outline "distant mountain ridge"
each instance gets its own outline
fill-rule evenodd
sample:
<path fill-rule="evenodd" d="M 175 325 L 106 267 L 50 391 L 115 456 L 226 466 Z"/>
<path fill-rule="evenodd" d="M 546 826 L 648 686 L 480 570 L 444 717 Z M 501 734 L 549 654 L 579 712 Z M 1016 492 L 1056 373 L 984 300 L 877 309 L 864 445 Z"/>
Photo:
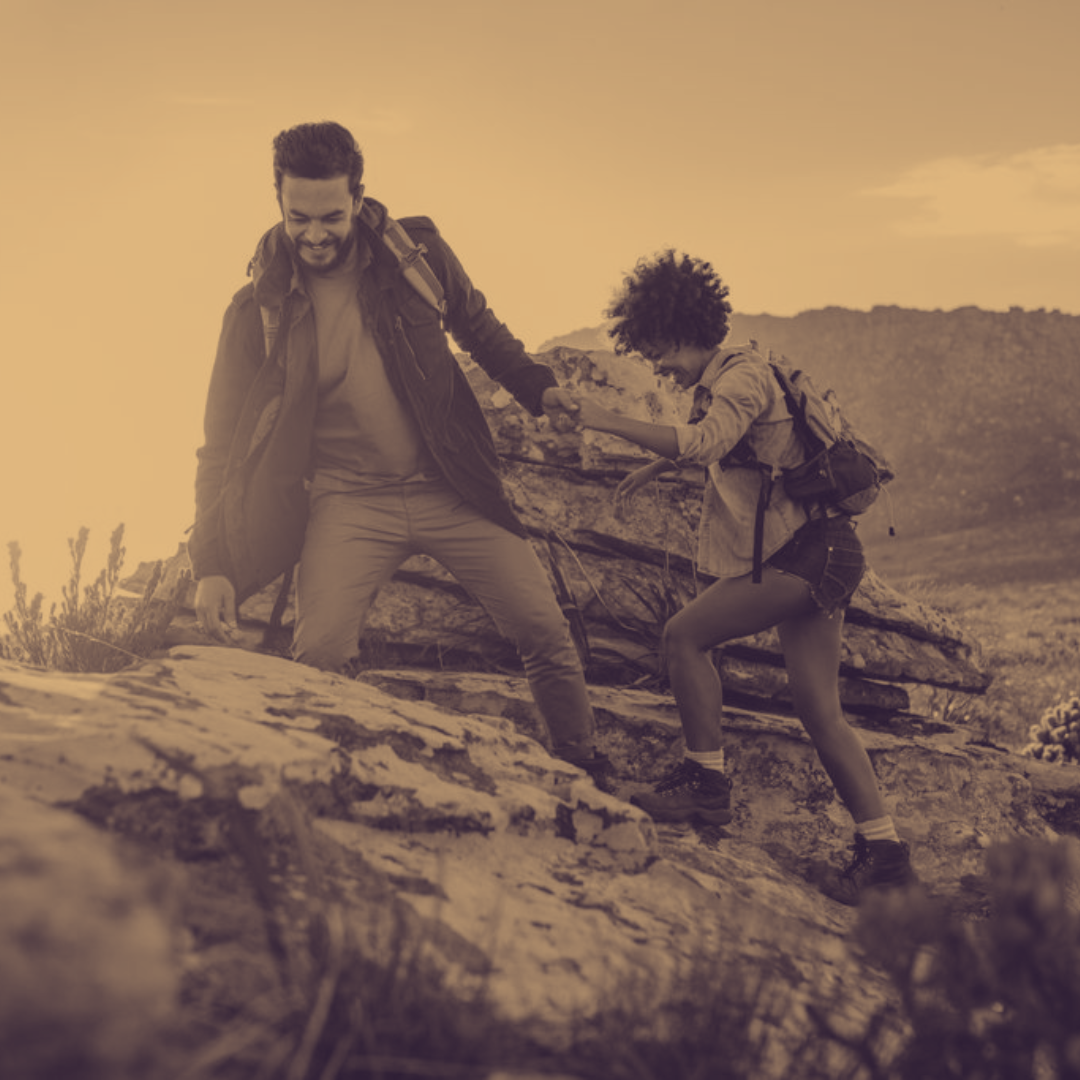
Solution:
<path fill-rule="evenodd" d="M 729 344 L 753 339 L 810 371 L 819 387 L 833 386 L 852 420 L 893 460 L 899 477 L 889 488 L 898 526 L 911 535 L 929 535 L 1016 517 L 1080 507 L 1080 316 L 1015 308 L 1003 313 L 967 307 L 945 312 L 879 306 L 866 313 L 832 306 L 791 317 L 733 314 Z M 559 345 L 591 351 L 611 351 L 611 341 L 604 326 L 576 331 L 545 343 L 541 352 Z"/>

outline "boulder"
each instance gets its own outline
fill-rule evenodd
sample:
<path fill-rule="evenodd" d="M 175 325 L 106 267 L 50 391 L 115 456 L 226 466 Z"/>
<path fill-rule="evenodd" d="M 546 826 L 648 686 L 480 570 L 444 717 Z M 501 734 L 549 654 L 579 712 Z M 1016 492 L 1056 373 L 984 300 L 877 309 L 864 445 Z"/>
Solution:
<path fill-rule="evenodd" d="M 151 853 L 135 853 L 70 811 L 42 801 L 34 795 L 50 785 L 44 775 L 23 784 L 0 783 L 0 876 L 4 884 L 0 908 L 0 1029 L 4 1075 L 21 1080 L 46 1080 L 59 1076 L 107 1080 L 137 1080 L 153 1067 L 162 1039 L 168 1039 L 178 1014 L 181 973 L 175 954 L 175 914 L 169 895 L 170 875 L 160 868 L 147 868 Z M 6 693 L 12 682 L 10 671 L 4 680 L 3 735 L 6 750 L 34 739 L 62 740 L 65 726 L 37 710 L 40 703 L 67 697 L 39 678 L 33 706 L 12 708 Z M 26 681 L 20 678 L 17 693 L 23 693 Z"/>

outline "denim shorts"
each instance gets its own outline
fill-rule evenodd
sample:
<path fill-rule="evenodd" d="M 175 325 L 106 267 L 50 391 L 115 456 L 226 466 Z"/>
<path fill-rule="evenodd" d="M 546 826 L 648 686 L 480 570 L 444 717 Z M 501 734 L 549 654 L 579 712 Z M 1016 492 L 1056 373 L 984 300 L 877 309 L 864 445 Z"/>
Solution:
<path fill-rule="evenodd" d="M 813 598 L 820 608 L 829 614 L 848 605 L 864 574 L 865 564 L 862 545 L 856 534 L 855 524 L 846 516 L 812 519 L 800 528 L 786 545 L 767 560 L 764 565 L 799 578 L 809 586 Z"/>

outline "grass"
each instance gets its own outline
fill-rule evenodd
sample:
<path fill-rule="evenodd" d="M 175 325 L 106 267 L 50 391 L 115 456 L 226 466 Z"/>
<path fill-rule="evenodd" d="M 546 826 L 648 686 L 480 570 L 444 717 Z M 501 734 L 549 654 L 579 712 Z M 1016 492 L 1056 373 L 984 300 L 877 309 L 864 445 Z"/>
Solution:
<path fill-rule="evenodd" d="M 951 615 L 981 646 L 983 664 L 994 679 L 985 695 L 970 695 L 938 690 L 929 693 L 925 710 L 937 718 L 974 728 L 984 740 L 1019 751 L 1028 741 L 1028 729 L 1049 708 L 1080 690 L 1080 578 L 1053 584 L 1008 583 L 986 586 L 966 584 L 910 583 L 902 591 Z"/>
<path fill-rule="evenodd" d="M 406 1080 L 429 1077 L 451 1080 L 489 1080 L 496 1075 L 607 1080 L 733 1080 L 762 1075 L 771 1032 L 784 1024 L 794 1001 L 787 972 L 749 966 L 725 952 L 714 929 L 702 928 L 697 952 L 664 992 L 651 977 L 621 978 L 606 997 L 609 1005 L 601 1014 L 584 1018 L 554 1046 L 498 1015 L 485 966 L 476 963 L 450 980 L 439 966 L 438 917 L 416 919 L 405 905 L 389 905 L 387 928 L 376 945 L 358 941 L 337 895 L 334 856 L 318 843 L 303 789 L 285 788 L 261 814 L 225 809 L 229 870 L 218 872 L 215 896 L 254 901 L 274 963 L 263 992 L 221 1015 L 221 1004 L 238 1000 L 233 988 L 214 984 L 230 978 L 231 969 L 192 965 L 193 981 L 184 996 L 194 1026 L 162 1049 L 161 1067 L 152 1076 L 177 1080 Z M 806 1068 L 798 1071 L 799 1080 L 832 1080 L 837 1074 L 821 1067 L 819 1046 L 793 1047 Z M 134 842 L 148 826 L 145 811 L 127 821 Z M 197 933 L 214 941 L 216 921 L 203 924 Z M 245 904 L 243 922 L 253 926 L 252 909 Z"/>
<path fill-rule="evenodd" d="M 982 661 L 994 680 L 985 695 L 966 695 L 937 690 L 930 694 L 924 711 L 950 722 L 971 726 L 985 740 L 1018 751 L 1028 742 L 1028 730 L 1046 709 L 1080 691 L 1080 580 L 1075 561 L 1075 543 L 1080 531 L 1080 522 L 1069 516 L 1051 517 L 1033 522 L 985 527 L 943 537 L 918 538 L 867 545 L 871 563 L 884 580 L 902 592 L 950 614 L 982 647 Z"/>

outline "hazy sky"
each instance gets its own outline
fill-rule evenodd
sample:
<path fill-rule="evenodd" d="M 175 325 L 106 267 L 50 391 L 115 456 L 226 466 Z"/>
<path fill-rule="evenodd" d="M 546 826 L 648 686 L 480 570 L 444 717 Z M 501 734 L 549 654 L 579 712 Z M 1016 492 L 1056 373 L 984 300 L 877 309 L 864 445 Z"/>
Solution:
<path fill-rule="evenodd" d="M 19 539 L 30 589 L 54 590 L 66 561 L 66 540 L 83 524 L 92 527 L 91 570 L 100 569 L 107 535 L 121 520 L 127 527 L 129 562 L 171 554 L 192 516 L 192 483 L 205 391 L 223 310 L 239 286 L 257 237 L 275 220 L 269 145 L 279 129 L 307 120 L 336 119 L 353 130 L 366 154 L 368 191 L 398 215 L 432 215 L 497 313 L 531 349 L 555 335 L 598 323 L 614 288 L 638 258 L 670 245 L 711 260 L 728 283 L 736 310 L 784 315 L 824 306 L 1045 308 L 1080 314 L 1080 64 L 1080 5 L 1074 0 L 739 0 L 408 0 L 307 0 L 0 0 L 5 49 L 0 75 L 5 151 L 2 175 L 4 376 L 0 433 L 0 543 Z M 0 611 L 8 606 L 7 576 L 0 574 Z"/>

